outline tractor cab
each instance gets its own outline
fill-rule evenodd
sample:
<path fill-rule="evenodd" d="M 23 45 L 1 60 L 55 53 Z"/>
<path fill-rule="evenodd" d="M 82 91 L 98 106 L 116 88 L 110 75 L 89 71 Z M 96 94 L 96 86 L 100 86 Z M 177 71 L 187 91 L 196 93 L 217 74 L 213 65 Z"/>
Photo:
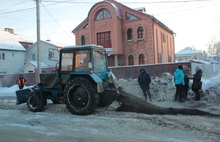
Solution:
<path fill-rule="evenodd" d="M 112 74 L 109 70 L 107 66 L 106 51 L 102 46 L 92 45 L 84 45 L 82 46 L 71 46 L 65 47 L 60 50 L 60 57 L 59 68 L 58 70 L 60 74 L 62 84 L 66 84 L 66 82 L 70 79 L 74 77 L 80 76 L 88 78 L 90 78 L 97 83 L 105 81 L 103 80 L 108 80 L 109 76 Z"/>

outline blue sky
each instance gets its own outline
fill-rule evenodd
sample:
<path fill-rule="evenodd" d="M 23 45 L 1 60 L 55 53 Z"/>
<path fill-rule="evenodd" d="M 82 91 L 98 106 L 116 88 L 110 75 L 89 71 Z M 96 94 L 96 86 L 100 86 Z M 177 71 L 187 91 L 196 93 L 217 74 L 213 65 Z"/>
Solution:
<path fill-rule="evenodd" d="M 147 0 L 149 1 L 143 0 L 116 0 L 131 8 L 144 7 L 146 8 L 146 12 L 153 15 L 172 30 L 176 33 L 175 42 L 175 50 L 178 51 L 186 47 L 195 46 L 196 49 L 205 50 L 208 43 L 214 38 L 219 39 L 220 31 L 220 0 Z M 71 31 L 81 22 L 86 18 L 91 7 L 96 3 L 102 1 L 96 0 L 41 0 L 40 7 L 40 26 L 41 40 L 45 40 L 49 39 L 53 42 L 60 44 L 75 44 L 75 38 Z M 0 30 L 4 30 L 6 27 L 14 29 L 15 34 L 25 35 L 34 41 L 36 41 L 36 3 L 32 0 L 0 0 Z"/>

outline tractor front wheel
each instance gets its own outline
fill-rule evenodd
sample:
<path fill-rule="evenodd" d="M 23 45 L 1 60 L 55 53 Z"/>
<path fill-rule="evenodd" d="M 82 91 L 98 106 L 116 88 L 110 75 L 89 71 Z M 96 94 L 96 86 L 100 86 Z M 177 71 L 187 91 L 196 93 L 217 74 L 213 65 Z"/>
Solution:
<path fill-rule="evenodd" d="M 76 77 L 78 78 L 73 78 L 73 79 L 69 81 L 65 89 L 64 101 L 68 110 L 69 110 L 72 114 L 83 115 L 91 114 L 95 109 L 98 105 L 99 101 L 99 95 L 97 92 L 95 85 L 87 79 L 82 77 Z"/>
<path fill-rule="evenodd" d="M 41 94 L 39 93 L 41 92 L 37 92 L 34 91 L 30 92 L 27 96 L 27 106 L 30 111 L 35 112 L 39 112 L 43 110 L 45 105 L 45 100 Z"/>

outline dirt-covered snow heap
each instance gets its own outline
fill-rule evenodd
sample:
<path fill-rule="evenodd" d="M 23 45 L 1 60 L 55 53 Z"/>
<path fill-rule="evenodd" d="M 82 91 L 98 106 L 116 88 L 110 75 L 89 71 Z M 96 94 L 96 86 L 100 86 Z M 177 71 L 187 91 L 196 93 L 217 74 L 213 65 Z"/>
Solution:
<path fill-rule="evenodd" d="M 172 101 L 174 100 L 175 90 L 174 78 L 173 77 L 170 73 L 163 73 L 161 77 L 153 76 L 151 78 L 150 90 L 152 95 L 152 99 L 155 101 Z M 203 86 L 202 85 L 203 92 L 202 97 L 201 99 L 212 105 L 220 105 L 220 73 L 218 76 L 206 79 L 207 78 L 202 78 Z M 138 83 L 137 79 L 127 79 L 129 80 L 123 79 L 119 79 L 118 81 L 118 85 L 124 89 L 125 91 L 143 99 L 144 99 L 144 97 L 142 91 L 139 86 Z M 189 89 L 188 98 L 189 100 L 194 98 L 194 94 L 192 90 L 191 89 L 192 84 L 192 80 L 190 80 L 189 85 Z"/>

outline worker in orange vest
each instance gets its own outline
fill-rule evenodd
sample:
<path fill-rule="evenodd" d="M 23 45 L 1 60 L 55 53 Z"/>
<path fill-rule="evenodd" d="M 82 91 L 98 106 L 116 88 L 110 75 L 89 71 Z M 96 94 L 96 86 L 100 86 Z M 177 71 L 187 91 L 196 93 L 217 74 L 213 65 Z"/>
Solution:
<path fill-rule="evenodd" d="M 23 88 L 27 83 L 26 79 L 21 75 L 20 75 L 16 82 L 16 84 L 18 84 L 19 89 L 23 89 Z"/>

